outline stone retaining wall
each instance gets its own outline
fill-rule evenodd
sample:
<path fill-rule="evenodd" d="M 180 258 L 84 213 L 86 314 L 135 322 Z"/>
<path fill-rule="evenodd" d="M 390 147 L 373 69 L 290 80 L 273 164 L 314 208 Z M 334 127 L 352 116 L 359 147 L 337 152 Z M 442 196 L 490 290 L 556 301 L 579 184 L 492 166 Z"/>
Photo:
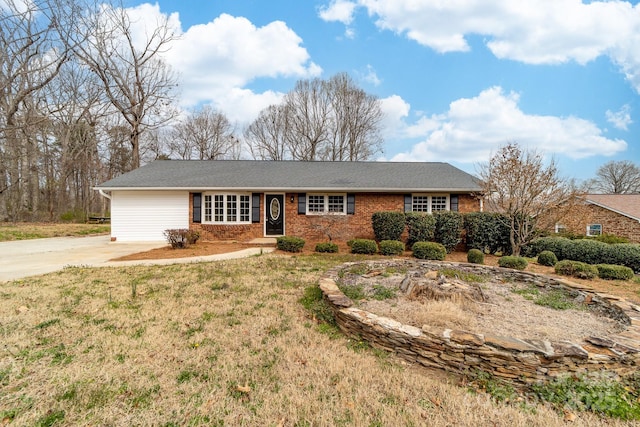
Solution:
<path fill-rule="evenodd" d="M 461 330 L 435 328 L 428 325 L 418 328 L 356 308 L 351 300 L 342 293 L 336 283 L 339 271 L 357 263 L 344 264 L 327 272 L 321 279 L 319 284 L 325 298 L 332 307 L 339 327 L 348 336 L 368 341 L 372 346 L 392 352 L 409 361 L 428 367 L 464 374 L 476 369 L 484 371 L 517 384 L 523 385 L 549 380 L 564 373 L 584 373 L 598 371 L 608 371 L 623 375 L 635 372 L 640 361 L 640 307 L 615 296 L 597 293 L 590 289 L 568 281 L 522 271 L 477 265 L 427 261 L 417 263 L 425 268 L 434 269 L 445 267 L 457 268 L 476 273 L 505 276 L 517 281 L 534 283 L 540 286 L 561 287 L 594 304 L 607 315 L 628 325 L 624 331 L 609 337 L 586 337 L 582 342 L 554 341 L 508 337 L 490 333 L 477 333 Z"/>

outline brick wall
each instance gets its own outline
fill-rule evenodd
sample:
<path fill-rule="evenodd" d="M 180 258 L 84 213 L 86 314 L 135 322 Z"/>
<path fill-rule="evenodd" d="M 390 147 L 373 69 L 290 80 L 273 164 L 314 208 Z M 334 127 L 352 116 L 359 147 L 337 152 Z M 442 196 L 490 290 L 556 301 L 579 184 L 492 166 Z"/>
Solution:
<path fill-rule="evenodd" d="M 596 205 L 589 204 L 586 208 L 588 212 L 584 221 L 575 229 L 570 230 L 576 233 L 586 235 L 586 228 L 588 224 L 601 224 L 603 234 L 610 234 L 628 238 L 631 243 L 640 243 L 640 222 L 638 221 Z"/>
<path fill-rule="evenodd" d="M 329 240 L 328 235 L 334 240 L 346 241 L 355 238 L 374 238 L 371 222 L 372 214 L 379 211 L 404 211 L 404 194 L 374 193 L 356 193 L 355 198 L 355 215 L 310 215 L 298 214 L 298 193 L 287 193 L 284 198 L 285 228 L 286 235 L 303 237 L 310 240 Z M 200 231 L 202 240 L 248 240 L 264 236 L 264 194 L 260 196 L 260 223 L 233 225 L 198 224 L 192 222 L 193 195 L 190 196 L 190 227 Z M 466 212 L 480 211 L 480 201 L 469 195 L 459 195 L 459 212 Z"/>

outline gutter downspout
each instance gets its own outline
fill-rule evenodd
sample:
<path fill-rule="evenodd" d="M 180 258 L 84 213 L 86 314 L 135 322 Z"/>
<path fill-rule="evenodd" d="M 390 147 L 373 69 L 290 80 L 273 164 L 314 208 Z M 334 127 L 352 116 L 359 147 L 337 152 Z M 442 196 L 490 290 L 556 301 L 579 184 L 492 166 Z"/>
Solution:
<path fill-rule="evenodd" d="M 99 188 L 98 187 L 99 194 L 104 197 L 110 200 L 111 200 L 111 196 L 104 191 L 103 189 Z"/>

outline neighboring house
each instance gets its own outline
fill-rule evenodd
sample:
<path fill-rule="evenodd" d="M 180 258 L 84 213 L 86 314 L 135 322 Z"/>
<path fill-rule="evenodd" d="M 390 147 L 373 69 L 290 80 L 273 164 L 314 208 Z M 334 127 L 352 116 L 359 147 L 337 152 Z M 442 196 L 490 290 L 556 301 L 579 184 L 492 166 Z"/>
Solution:
<path fill-rule="evenodd" d="M 346 240 L 357 237 L 372 238 L 371 215 L 379 211 L 409 211 L 432 212 L 446 210 L 469 212 L 481 210 L 481 200 L 473 195 L 481 190 L 476 177 L 445 163 L 251 161 L 250 161 L 195 161 L 165 160 L 154 162 L 110 180 L 95 188 L 111 200 L 111 240 L 124 241 L 162 241 L 165 229 L 188 228 L 199 230 L 203 240 L 247 240 L 260 237 L 291 235 L 314 239 L 327 239 L 328 234 L 337 240 Z"/>
<path fill-rule="evenodd" d="M 585 201 L 583 212 L 569 220 L 570 224 L 557 224 L 555 231 L 559 233 L 567 231 L 592 237 L 603 234 L 614 235 L 627 238 L 631 243 L 640 243 L 640 194 L 588 194 L 582 197 Z"/>

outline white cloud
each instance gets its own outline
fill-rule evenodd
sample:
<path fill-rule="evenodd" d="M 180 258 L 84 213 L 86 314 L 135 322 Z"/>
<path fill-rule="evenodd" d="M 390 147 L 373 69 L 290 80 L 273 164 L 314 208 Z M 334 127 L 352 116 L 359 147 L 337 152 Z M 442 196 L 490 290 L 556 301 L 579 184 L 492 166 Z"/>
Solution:
<path fill-rule="evenodd" d="M 368 64 L 365 71 L 357 73 L 360 80 L 364 81 L 374 86 L 378 86 L 383 82 L 378 76 L 374 68 L 369 64 Z"/>
<path fill-rule="evenodd" d="M 615 112 L 608 110 L 605 113 L 607 121 L 612 124 L 615 128 L 623 130 L 628 130 L 628 126 L 633 122 L 631 118 L 630 110 L 630 106 L 626 103 L 619 111 Z"/>
<path fill-rule="evenodd" d="M 480 35 L 486 38 L 486 45 L 496 57 L 532 64 L 554 64 L 572 61 L 584 64 L 602 55 L 608 55 L 621 69 L 636 90 L 640 93 L 640 6 L 621 0 L 583 2 L 579 0 L 522 0 L 517 2 L 500 0 L 461 0 L 444 2 L 440 0 L 358 0 L 358 5 L 367 9 L 370 16 L 375 16 L 377 27 L 395 32 L 439 52 L 468 51 L 470 47 L 465 38 L 470 35 Z M 332 2 L 330 9 L 338 2 Z"/>
<path fill-rule="evenodd" d="M 222 14 L 210 22 L 183 29 L 178 14 L 174 13 L 167 17 L 171 27 L 178 38 L 172 42 L 171 49 L 164 54 L 165 59 L 179 75 L 182 106 L 188 107 L 207 102 L 226 113 L 229 119 L 243 124 L 253 119 L 263 108 L 280 100 L 282 94 L 271 91 L 256 93 L 246 88 L 249 83 L 260 78 L 308 78 L 320 75 L 322 69 L 310 59 L 310 55 L 302 45 L 302 39 L 282 21 L 275 21 L 258 28 L 246 18 Z M 134 34 L 138 34 L 137 39 L 143 40 L 145 23 L 153 25 L 165 16 L 158 6 L 146 3 L 127 10 L 134 22 Z"/>
<path fill-rule="evenodd" d="M 357 4 L 351 1 L 345 0 L 332 0 L 328 7 L 320 7 L 319 12 L 320 19 L 331 22 L 334 21 L 340 22 L 346 25 L 350 25 L 353 20 L 353 14 Z"/>
<path fill-rule="evenodd" d="M 404 130 L 416 137 L 421 130 L 425 131 L 422 141 L 416 144 L 408 151 L 395 155 L 391 160 L 398 161 L 451 161 L 463 163 L 475 163 L 487 160 L 499 147 L 509 142 L 516 142 L 524 147 L 539 150 L 548 155 L 554 154 L 565 156 L 572 159 L 580 159 L 598 155 L 609 156 L 624 151 L 628 144 L 623 140 L 606 138 L 595 124 L 581 118 L 532 115 L 527 114 L 518 107 L 519 95 L 513 92 L 505 94 L 500 87 L 493 87 L 482 91 L 477 97 L 459 99 L 451 103 L 448 111 L 445 114 L 422 118 L 414 125 L 408 127 Z M 398 118 L 403 120 L 406 115 Z"/>

